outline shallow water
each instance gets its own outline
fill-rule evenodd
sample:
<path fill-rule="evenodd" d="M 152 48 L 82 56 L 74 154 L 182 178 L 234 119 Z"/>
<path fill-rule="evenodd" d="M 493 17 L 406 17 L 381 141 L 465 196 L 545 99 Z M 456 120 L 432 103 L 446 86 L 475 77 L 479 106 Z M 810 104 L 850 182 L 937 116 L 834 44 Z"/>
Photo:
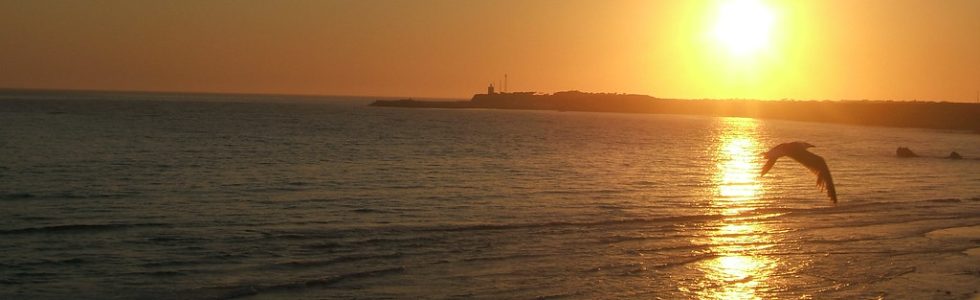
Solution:
<path fill-rule="evenodd" d="M 924 298 L 955 299 L 973 297 L 980 282 L 980 135 L 932 130 L 866 127 L 781 121 L 690 116 L 485 110 L 426 110 L 369 108 L 364 100 L 336 99 L 318 104 L 307 99 L 241 97 L 242 102 L 186 102 L 195 96 L 177 99 L 132 95 L 110 101 L 58 95 L 39 100 L 0 99 L 0 286 L 0 298 L 164 299 L 293 298 L 705 298 L 709 299 L 800 298 Z M 810 142 L 831 167 L 841 202 L 834 206 L 814 184 L 815 176 L 791 160 L 780 161 L 767 176 L 759 178 L 760 153 L 777 144 L 797 140 Z M 909 159 L 893 157 L 897 146 L 906 146 L 927 157 Z M 955 150 L 968 159 L 955 161 L 939 158 Z"/>

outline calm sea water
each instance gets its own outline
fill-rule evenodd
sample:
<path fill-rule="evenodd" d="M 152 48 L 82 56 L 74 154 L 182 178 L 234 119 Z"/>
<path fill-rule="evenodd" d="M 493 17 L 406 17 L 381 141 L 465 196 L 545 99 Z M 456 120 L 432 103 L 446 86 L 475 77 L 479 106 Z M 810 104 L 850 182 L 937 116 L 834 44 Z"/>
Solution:
<path fill-rule="evenodd" d="M 205 96 L 116 95 L 111 97 L 58 95 L 28 98 L 15 95 L 0 100 L 0 299 L 99 299 L 460 298 L 464 299 L 591 298 L 737 299 L 772 298 L 974 298 L 980 278 L 980 135 L 956 132 L 691 116 L 487 110 L 384 109 L 367 107 L 365 100 L 226 96 L 213 103 Z M 815 185 L 815 176 L 791 160 L 780 161 L 769 175 L 759 178 L 760 153 L 777 144 L 797 140 L 810 142 L 831 167 L 841 202 L 834 206 Z M 906 146 L 926 157 L 902 160 L 893 156 L 897 146 Z M 941 159 L 954 149 L 968 159 L 958 161 Z"/>

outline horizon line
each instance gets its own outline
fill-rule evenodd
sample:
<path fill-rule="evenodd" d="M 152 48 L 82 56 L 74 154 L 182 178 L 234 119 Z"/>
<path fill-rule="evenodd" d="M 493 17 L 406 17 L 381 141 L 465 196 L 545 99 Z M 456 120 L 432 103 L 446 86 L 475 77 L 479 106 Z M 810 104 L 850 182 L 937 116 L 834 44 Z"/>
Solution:
<path fill-rule="evenodd" d="M 364 98 L 412 99 L 425 100 L 442 100 L 451 101 L 468 100 L 472 98 L 456 97 L 406 96 L 378 95 L 327 94 L 305 93 L 247 92 L 190 91 L 172 90 L 141 90 L 119 89 L 85 89 L 63 88 L 33 88 L 11 87 L 0 87 L 0 93 L 15 91 L 20 92 L 59 92 L 92 93 L 142 93 L 146 94 L 171 95 L 252 96 L 260 96 L 305 97 L 341 97 Z M 611 94 L 645 96 L 656 99 L 671 100 L 702 100 L 725 101 L 835 101 L 839 102 L 852 101 L 891 102 L 923 102 L 980 104 L 980 101 L 962 101 L 919 99 L 905 99 L 901 100 L 889 99 L 804 99 L 791 98 L 771 99 L 739 98 L 679 98 L 661 97 L 645 94 L 618 92 L 588 92 L 577 90 L 565 90 L 546 93 L 531 91 L 504 92 L 499 94 L 532 93 L 536 94 L 549 95 L 562 92 L 578 92 L 592 94 Z M 483 93 L 475 93 L 472 95 L 487 95 Z"/>

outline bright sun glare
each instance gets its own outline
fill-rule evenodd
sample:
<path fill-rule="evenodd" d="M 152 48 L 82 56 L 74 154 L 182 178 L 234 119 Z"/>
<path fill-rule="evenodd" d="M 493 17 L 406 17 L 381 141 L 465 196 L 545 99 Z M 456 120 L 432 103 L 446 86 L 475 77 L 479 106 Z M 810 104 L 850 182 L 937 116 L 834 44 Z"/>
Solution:
<path fill-rule="evenodd" d="M 719 44 L 733 55 L 741 56 L 753 54 L 765 49 L 770 46 L 771 33 L 775 17 L 772 9 L 758 0 L 726 0 L 720 4 L 718 12 L 713 29 L 713 36 Z"/>

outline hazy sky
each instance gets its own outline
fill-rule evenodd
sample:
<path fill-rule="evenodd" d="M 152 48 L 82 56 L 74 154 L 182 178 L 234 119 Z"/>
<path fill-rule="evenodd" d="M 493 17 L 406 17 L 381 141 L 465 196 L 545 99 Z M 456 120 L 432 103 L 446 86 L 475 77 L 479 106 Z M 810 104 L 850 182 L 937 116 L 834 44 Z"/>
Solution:
<path fill-rule="evenodd" d="M 275 1 L 139 0 L 0 0 L 0 87 L 356 95 L 466 98 L 509 73 L 509 90 L 549 92 L 568 90 L 634 93 L 673 98 L 870 99 L 974 101 L 980 86 L 980 0 L 786 0 L 653 1 L 605 0 L 279 0 Z"/>

